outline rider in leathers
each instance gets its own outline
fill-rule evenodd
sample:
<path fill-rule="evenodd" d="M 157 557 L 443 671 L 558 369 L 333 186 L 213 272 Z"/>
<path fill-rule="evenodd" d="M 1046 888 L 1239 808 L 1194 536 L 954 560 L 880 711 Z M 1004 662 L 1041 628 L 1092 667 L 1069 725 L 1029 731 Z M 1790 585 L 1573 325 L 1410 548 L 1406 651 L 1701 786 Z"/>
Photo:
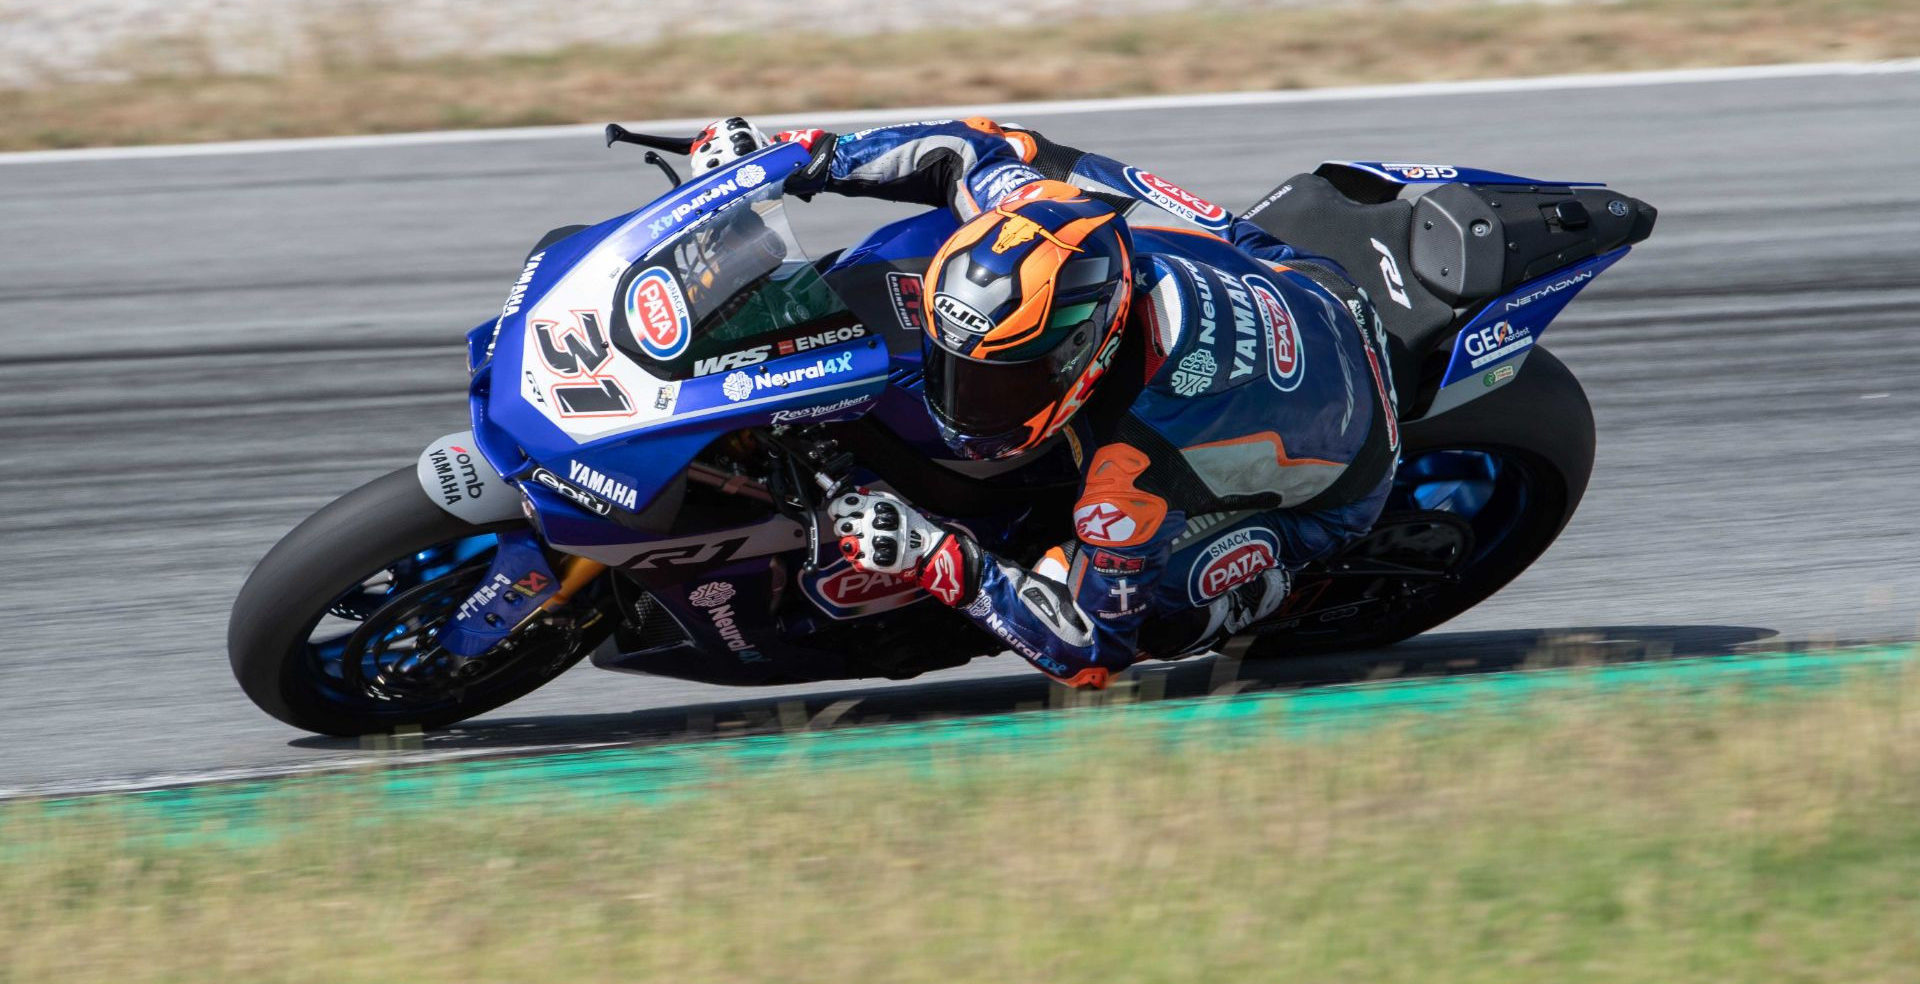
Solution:
<path fill-rule="evenodd" d="M 1302 256 L 1255 225 L 1148 172 L 1051 142 L 1027 129 L 973 119 L 885 126 L 837 137 L 816 129 L 779 134 L 814 151 L 814 161 L 788 184 L 796 193 L 829 192 L 948 207 L 965 223 L 936 257 L 924 281 L 929 410 L 949 444 L 968 458 L 1005 458 L 1066 442 L 1084 473 L 1074 513 L 1076 540 L 1050 550 L 1031 570 L 995 556 L 960 526 L 926 517 L 888 491 L 863 489 L 837 497 L 829 510 L 844 553 L 857 568 L 911 577 L 1056 680 L 1095 688 L 1138 660 L 1200 651 L 1279 609 L 1289 592 L 1290 573 L 1367 530 L 1382 509 L 1399 449 L 1385 337 L 1370 303 L 1329 262 Z M 999 334 L 1055 331 L 1037 321 L 1010 327 L 1037 307 L 1056 312 L 1082 296 L 1113 325 L 1083 321 L 1057 344 L 1093 342 L 1082 352 L 1057 351 L 1056 393 L 1026 396 L 1019 366 L 984 353 Z M 709 132 L 720 159 L 761 142 L 744 122 L 729 119 Z M 988 310 L 996 274 L 1025 249 L 1017 267 L 1026 280 L 1000 316 Z M 1105 254 L 1125 262 L 1101 283 L 1073 284 L 1075 262 Z M 964 423 L 1024 399 L 1011 432 L 984 435 Z M 1093 390 L 1119 392 L 1118 408 L 1102 419 L 1079 411 Z"/>

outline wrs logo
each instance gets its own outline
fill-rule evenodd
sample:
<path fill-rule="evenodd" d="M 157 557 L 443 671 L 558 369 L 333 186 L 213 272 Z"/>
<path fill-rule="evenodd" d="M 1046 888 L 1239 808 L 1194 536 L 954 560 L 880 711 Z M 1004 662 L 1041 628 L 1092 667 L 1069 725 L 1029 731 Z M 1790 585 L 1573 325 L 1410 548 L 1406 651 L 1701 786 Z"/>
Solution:
<path fill-rule="evenodd" d="M 1149 172 L 1137 168 L 1127 167 L 1124 172 L 1127 182 L 1136 193 L 1167 211 L 1210 229 L 1225 229 L 1230 223 L 1230 216 L 1226 209 Z"/>
<path fill-rule="evenodd" d="M 669 360 L 683 353 L 690 342 L 690 318 L 685 298 L 670 272 L 660 267 L 652 267 L 637 275 L 627 289 L 625 300 L 628 324 L 640 349 L 656 359 Z"/>

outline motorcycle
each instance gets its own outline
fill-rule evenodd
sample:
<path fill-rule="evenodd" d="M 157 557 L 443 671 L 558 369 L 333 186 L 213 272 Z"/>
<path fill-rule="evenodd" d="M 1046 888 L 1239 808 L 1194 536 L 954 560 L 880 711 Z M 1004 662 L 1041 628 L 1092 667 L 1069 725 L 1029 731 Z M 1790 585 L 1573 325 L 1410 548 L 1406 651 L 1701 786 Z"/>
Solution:
<path fill-rule="evenodd" d="M 290 531 L 257 565 L 235 600 L 228 637 L 231 668 L 250 699 L 281 721 L 318 733 L 348 735 L 445 726 L 520 698 L 589 655 L 599 668 L 734 685 L 910 677 L 1000 652 L 1000 643 L 905 580 L 850 568 L 819 527 L 823 501 L 850 482 L 892 488 L 925 510 L 963 524 L 992 552 L 1026 563 L 1068 538 L 1079 473 L 1064 450 L 1031 453 L 1014 464 L 958 461 L 936 435 L 921 398 L 922 272 L 957 221 L 943 209 L 889 223 L 848 248 L 808 258 L 786 220 L 784 181 L 810 161 L 803 147 L 781 142 L 682 182 L 655 149 L 687 153 L 691 141 L 608 128 L 608 141 L 644 144 L 671 186 L 657 201 L 594 225 L 555 228 L 531 249 L 500 313 L 467 333 L 471 428 L 433 441 L 416 461 L 344 495 Z M 1570 519 L 1587 485 L 1594 457 L 1594 420 L 1579 382 L 1538 340 L 1574 296 L 1652 232 L 1654 208 L 1600 185 L 1543 181 L 1452 165 L 1333 161 L 1287 181 L 1242 214 L 1289 243 L 1339 263 L 1373 300 L 1388 330 L 1403 452 L 1387 507 L 1369 533 L 1298 574 L 1286 603 L 1246 631 L 1248 658 L 1380 647 L 1430 629 L 1483 601 L 1538 559 Z M 1204 260 L 1225 241 L 1138 227 L 1136 246 Z"/>

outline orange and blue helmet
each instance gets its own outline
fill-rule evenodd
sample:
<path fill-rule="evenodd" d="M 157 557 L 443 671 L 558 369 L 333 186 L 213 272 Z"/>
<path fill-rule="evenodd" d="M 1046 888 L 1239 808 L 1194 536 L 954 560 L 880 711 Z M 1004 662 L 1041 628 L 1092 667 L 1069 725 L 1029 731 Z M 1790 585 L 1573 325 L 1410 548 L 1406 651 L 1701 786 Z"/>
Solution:
<path fill-rule="evenodd" d="M 1066 183 L 1037 181 L 961 226 L 933 257 L 926 279 L 925 397 L 943 439 L 958 453 L 976 459 L 1004 458 L 1030 450 L 1058 432 L 1084 404 L 1117 352 L 1131 297 L 1132 244 L 1123 219 L 1114 209 Z"/>

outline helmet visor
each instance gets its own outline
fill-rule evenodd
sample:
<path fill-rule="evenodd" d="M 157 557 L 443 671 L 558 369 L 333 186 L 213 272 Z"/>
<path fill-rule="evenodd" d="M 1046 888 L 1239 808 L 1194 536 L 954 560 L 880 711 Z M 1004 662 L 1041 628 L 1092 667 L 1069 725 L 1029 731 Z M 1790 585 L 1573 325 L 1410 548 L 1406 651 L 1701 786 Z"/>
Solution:
<path fill-rule="evenodd" d="M 1103 336 L 1104 304 L 1088 306 L 1095 309 L 1063 342 L 1042 356 L 1021 362 L 990 362 L 952 353 L 943 346 L 931 343 L 924 346 L 925 395 L 930 408 L 951 428 L 963 434 L 981 436 L 1002 434 L 1023 426 L 1063 397 L 1085 370 Z"/>

